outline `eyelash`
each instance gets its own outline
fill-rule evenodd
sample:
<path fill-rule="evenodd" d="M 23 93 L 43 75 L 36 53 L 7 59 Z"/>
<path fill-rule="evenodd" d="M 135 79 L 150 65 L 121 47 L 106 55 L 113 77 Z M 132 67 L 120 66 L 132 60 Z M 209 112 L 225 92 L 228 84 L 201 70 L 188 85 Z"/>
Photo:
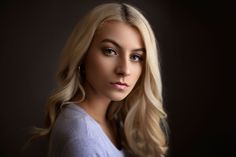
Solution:
<path fill-rule="evenodd" d="M 107 56 L 115 56 L 119 54 L 116 52 L 117 51 L 112 48 L 103 48 L 102 51 L 103 49 L 103 53 Z M 134 53 L 136 54 L 132 54 L 130 57 L 130 61 L 131 60 L 135 62 L 139 62 L 143 61 L 143 59 L 142 55 L 138 54 Z M 137 58 L 139 59 L 134 59 Z"/>
<path fill-rule="evenodd" d="M 137 61 L 141 61 L 139 62 L 143 61 L 143 59 L 141 55 L 139 54 L 134 54 L 129 58 L 132 60 L 136 62 Z M 135 56 L 135 58 L 138 57 L 138 60 L 134 59 Z"/>
<path fill-rule="evenodd" d="M 103 53 L 108 56 L 117 55 L 117 52 L 112 48 L 103 48 Z M 115 54 L 110 54 L 113 53 Z"/>

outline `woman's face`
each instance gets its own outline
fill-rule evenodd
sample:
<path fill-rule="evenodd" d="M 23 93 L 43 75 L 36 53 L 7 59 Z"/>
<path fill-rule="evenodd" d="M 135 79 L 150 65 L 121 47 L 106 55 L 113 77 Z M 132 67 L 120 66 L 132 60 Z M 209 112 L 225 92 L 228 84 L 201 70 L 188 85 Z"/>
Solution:
<path fill-rule="evenodd" d="M 106 98 L 112 101 L 119 101 L 123 99 L 131 92 L 139 78 L 142 72 L 142 68 L 144 63 L 145 52 L 143 44 L 142 39 L 138 30 L 126 23 L 117 21 L 109 21 L 102 24 L 96 32 L 86 56 L 85 63 L 85 73 L 86 77 L 85 84 L 85 88 L 86 94 Z"/>

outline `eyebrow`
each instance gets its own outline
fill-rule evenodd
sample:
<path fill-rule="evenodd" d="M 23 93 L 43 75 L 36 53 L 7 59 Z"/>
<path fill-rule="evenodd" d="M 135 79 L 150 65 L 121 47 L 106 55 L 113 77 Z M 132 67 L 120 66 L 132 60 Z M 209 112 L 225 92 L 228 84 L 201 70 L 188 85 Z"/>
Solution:
<path fill-rule="evenodd" d="M 120 49 L 122 49 L 122 48 L 118 43 L 111 39 L 105 38 L 107 39 L 104 39 L 101 41 L 102 43 L 107 42 L 111 43 Z M 133 51 L 139 51 L 146 52 L 145 48 L 140 48 L 132 50 Z"/>

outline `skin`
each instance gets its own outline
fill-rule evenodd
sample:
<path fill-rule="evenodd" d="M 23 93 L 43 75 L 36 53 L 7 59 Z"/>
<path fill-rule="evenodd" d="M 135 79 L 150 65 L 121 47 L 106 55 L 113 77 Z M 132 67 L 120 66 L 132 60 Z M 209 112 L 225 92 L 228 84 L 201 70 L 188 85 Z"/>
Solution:
<path fill-rule="evenodd" d="M 86 80 L 84 86 L 86 94 L 86 100 L 79 104 L 83 108 L 100 124 L 104 131 L 113 143 L 114 145 L 118 146 L 112 126 L 106 118 L 106 114 L 108 106 L 111 101 L 119 101 L 123 99 L 131 92 L 139 78 L 142 72 L 143 63 L 144 55 L 145 55 L 141 36 L 137 29 L 124 22 L 114 21 L 108 21 L 101 25 L 95 34 L 89 49 L 86 55 L 85 62 L 85 68 Z M 127 85 L 121 85 L 118 83 L 124 83 Z"/>

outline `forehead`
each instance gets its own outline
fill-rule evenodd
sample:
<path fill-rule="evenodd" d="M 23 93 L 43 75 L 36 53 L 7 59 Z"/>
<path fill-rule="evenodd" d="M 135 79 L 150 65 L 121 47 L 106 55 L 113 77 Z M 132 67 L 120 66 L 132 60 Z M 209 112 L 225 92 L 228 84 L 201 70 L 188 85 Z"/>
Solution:
<path fill-rule="evenodd" d="M 121 46 L 125 48 L 139 48 L 143 47 L 143 41 L 140 33 L 138 29 L 125 22 L 119 21 L 105 21 L 107 22 L 102 23 L 97 30 L 94 36 L 94 40 L 98 42 L 107 38 L 107 39 L 111 39 L 115 41 Z"/>

